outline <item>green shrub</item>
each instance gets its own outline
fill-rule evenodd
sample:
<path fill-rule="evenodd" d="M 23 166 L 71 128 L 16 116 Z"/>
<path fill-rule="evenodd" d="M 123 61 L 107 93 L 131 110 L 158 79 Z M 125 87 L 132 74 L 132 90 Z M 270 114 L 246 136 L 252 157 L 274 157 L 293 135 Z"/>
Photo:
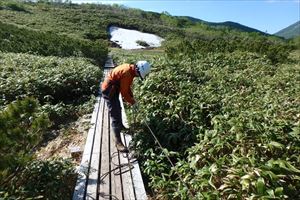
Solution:
<path fill-rule="evenodd" d="M 41 109 L 46 113 L 48 113 L 53 126 L 56 126 L 76 118 L 82 113 L 82 106 L 91 99 L 92 96 L 97 94 L 102 72 L 99 67 L 92 64 L 89 60 L 81 58 L 70 58 L 48 57 L 35 56 L 27 54 L 0 53 L 0 58 L 2 61 L 0 64 L 1 77 L 0 82 L 0 92 L 1 96 L 0 103 L 0 107 L 25 96 L 31 96 L 37 99 L 42 105 Z"/>
<path fill-rule="evenodd" d="M 298 49 L 299 51 L 300 47 L 300 36 L 299 36 L 297 37 L 296 37 L 291 40 L 290 41 L 291 46 L 292 45 L 294 49 Z"/>
<path fill-rule="evenodd" d="M 27 99 L 17 101 L 8 105 L 4 110 L 0 112 L 0 153 L 1 157 L 0 168 L 0 180 L 2 180 L 8 175 L 14 171 L 18 167 L 22 167 L 26 162 L 30 160 L 32 155 L 31 155 L 33 148 L 42 140 L 42 135 L 45 130 L 49 125 L 49 121 L 47 115 L 39 113 L 39 107 L 37 101 L 32 98 L 25 98 Z"/>
<path fill-rule="evenodd" d="M 66 36 L 60 35 L 50 32 L 43 32 L 26 28 L 21 28 L 17 26 L 11 24 L 7 24 L 0 22 L 0 50 L 4 52 L 25 53 L 31 53 L 44 56 L 54 56 L 65 57 L 76 56 L 90 58 L 95 60 L 97 64 L 103 65 L 105 61 L 108 51 L 107 47 L 107 43 L 104 41 L 94 41 L 73 38 Z"/>
<path fill-rule="evenodd" d="M 5 200 L 14 199 L 57 199 L 66 200 L 72 198 L 73 189 L 76 182 L 76 176 L 74 164 L 68 160 L 56 159 L 55 160 L 43 161 L 35 160 L 27 164 L 16 176 L 11 179 L 10 183 L 3 187 L 0 186 L 0 198 Z"/>
<path fill-rule="evenodd" d="M 60 102 L 69 103 L 75 103 L 87 99 L 90 95 L 98 93 L 98 85 L 102 76 L 101 70 L 96 66 L 92 64 L 89 60 L 81 58 L 70 58 L 48 57 L 35 56 L 26 54 L 0 53 L 0 57 L 2 61 L 0 64 L 1 73 L 0 86 L 0 92 L 3 98 L 7 103 L 25 95 L 29 96 L 33 96 L 38 99 L 41 103 L 48 102 L 55 104 Z"/>
<path fill-rule="evenodd" d="M 10 9 L 14 11 L 25 12 L 26 12 L 26 10 L 23 4 L 22 4 L 18 2 L 12 2 L 14 1 L 5 3 L 5 6 Z"/>
<path fill-rule="evenodd" d="M 228 36 L 224 37 L 218 37 L 211 39 L 203 38 L 194 40 L 186 39 L 183 40 L 179 39 L 174 39 L 170 41 L 165 43 L 167 55 L 171 58 L 175 58 L 181 55 L 190 57 L 191 58 L 197 58 L 198 55 L 204 55 L 208 53 L 228 52 L 241 51 L 256 53 L 261 55 L 265 55 L 273 64 L 280 63 L 284 63 L 287 59 L 292 48 L 289 44 L 279 40 L 272 40 L 264 36 L 260 36 L 242 37 L 241 36 L 235 37 L 231 37 Z"/>

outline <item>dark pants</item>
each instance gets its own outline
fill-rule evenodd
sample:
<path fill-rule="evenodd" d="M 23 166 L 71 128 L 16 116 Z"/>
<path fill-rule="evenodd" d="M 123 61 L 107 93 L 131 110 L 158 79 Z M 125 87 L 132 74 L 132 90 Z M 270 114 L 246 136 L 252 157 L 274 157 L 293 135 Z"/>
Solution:
<path fill-rule="evenodd" d="M 123 126 L 122 122 L 121 107 L 119 97 L 119 92 L 116 92 L 113 96 L 109 97 L 109 91 L 102 91 L 102 95 L 106 102 L 108 107 L 111 119 L 111 125 L 116 139 L 116 143 L 122 142 L 121 141 L 120 133 Z"/>

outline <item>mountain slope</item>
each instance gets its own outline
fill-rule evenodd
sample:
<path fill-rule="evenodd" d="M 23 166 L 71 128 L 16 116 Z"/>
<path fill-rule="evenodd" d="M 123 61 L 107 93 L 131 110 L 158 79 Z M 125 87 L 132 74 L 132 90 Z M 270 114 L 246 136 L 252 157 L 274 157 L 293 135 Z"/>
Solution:
<path fill-rule="evenodd" d="M 274 34 L 274 35 L 286 38 L 286 39 L 290 39 L 295 37 L 300 36 L 300 21 L 297 22 L 281 30 Z"/>
<path fill-rule="evenodd" d="M 256 29 L 240 24 L 235 22 L 229 21 L 217 23 L 218 22 L 210 22 L 195 18 L 191 17 L 185 17 L 194 22 L 199 22 L 208 25 L 212 27 L 219 28 L 227 28 L 239 31 L 248 32 L 256 32 L 265 35 L 270 35 L 266 33 Z"/>

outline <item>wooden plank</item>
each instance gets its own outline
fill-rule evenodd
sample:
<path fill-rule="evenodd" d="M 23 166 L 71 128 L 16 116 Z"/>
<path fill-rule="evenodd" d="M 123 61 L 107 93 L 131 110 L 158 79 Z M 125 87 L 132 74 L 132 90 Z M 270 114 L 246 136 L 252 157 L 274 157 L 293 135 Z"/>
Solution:
<path fill-rule="evenodd" d="M 91 157 L 91 155 L 95 133 L 95 123 L 93 123 L 90 129 L 89 129 L 83 154 L 82 157 L 81 163 L 77 171 L 78 175 L 77 182 L 74 191 L 72 200 L 81 200 L 85 198 L 85 193 L 86 189 L 87 179 L 89 171 L 89 165 Z M 100 98 L 97 98 L 97 103 L 96 101 L 92 117 L 97 118 L 99 111 Z"/>
<path fill-rule="evenodd" d="M 114 66 L 112 60 L 110 60 L 105 63 L 105 68 L 114 68 Z"/>
<path fill-rule="evenodd" d="M 111 161 L 111 193 L 112 199 L 119 199 L 119 200 L 123 199 L 122 187 L 121 180 L 121 172 L 119 160 L 119 154 L 117 149 L 116 148 L 115 143 L 115 139 L 114 135 L 112 131 L 112 127 L 110 125 L 110 137 Z"/>
<path fill-rule="evenodd" d="M 97 113 L 99 109 L 100 103 L 101 98 L 99 97 L 96 98 L 97 103 L 95 104 L 91 119 L 90 124 L 93 125 L 96 123 L 97 117 L 98 116 Z"/>
<path fill-rule="evenodd" d="M 96 199 L 97 195 L 97 190 L 99 170 L 100 145 L 101 141 L 102 131 L 103 131 L 102 126 L 103 115 L 104 105 L 105 103 L 103 98 L 101 98 L 100 105 L 100 112 L 97 119 L 96 128 L 95 139 L 94 139 L 92 155 L 91 157 L 89 174 L 87 187 L 86 194 L 86 199 L 90 200 L 95 199 Z"/>
<path fill-rule="evenodd" d="M 126 166 L 121 168 L 122 182 L 122 186 L 124 194 L 124 199 L 127 200 L 131 200 L 136 199 L 134 192 L 133 184 L 131 176 L 131 172 L 130 172 L 133 166 L 129 163 L 127 158 L 128 154 L 124 153 L 119 153 L 120 155 L 120 165 L 124 165 Z M 121 138 L 124 145 L 125 143 L 124 136 L 122 132 L 121 134 Z"/>
<path fill-rule="evenodd" d="M 139 200 L 146 200 L 147 198 L 143 180 L 141 174 L 139 165 L 136 159 L 128 159 L 128 163 L 132 164 L 133 168 L 132 166 L 131 172 L 130 170 L 133 186 L 134 191 L 135 195 L 135 198 Z M 122 99 L 120 94 L 120 99 L 122 111 L 122 117 L 123 125 L 127 128 L 129 127 L 128 120 L 127 122 L 127 117 L 125 112 L 123 100 Z M 129 147 L 129 144 L 132 138 L 131 136 L 127 134 L 123 134 L 124 139 L 125 138 L 124 142 L 125 146 Z"/>
<path fill-rule="evenodd" d="M 113 68 L 114 67 L 113 60 L 112 61 L 111 56 L 108 56 L 108 60 L 107 58 L 105 65 L 105 68 Z"/>
<path fill-rule="evenodd" d="M 136 199 L 141 200 L 146 200 L 147 198 L 147 197 L 144 184 L 141 173 L 139 165 L 137 160 L 133 158 L 128 161 L 131 163 L 132 163 L 133 167 L 131 171 L 132 179 L 134 187 L 135 195 L 136 195 Z M 130 135 L 126 134 L 125 135 L 126 146 L 129 146 L 129 144 L 132 138 Z"/>
<path fill-rule="evenodd" d="M 103 123 L 103 133 L 101 147 L 101 156 L 100 175 L 100 184 L 99 195 L 99 199 L 109 199 L 110 197 L 110 171 L 109 167 L 110 163 L 109 146 L 109 134 L 108 129 L 109 131 L 108 109 L 106 103 L 105 105 Z"/>

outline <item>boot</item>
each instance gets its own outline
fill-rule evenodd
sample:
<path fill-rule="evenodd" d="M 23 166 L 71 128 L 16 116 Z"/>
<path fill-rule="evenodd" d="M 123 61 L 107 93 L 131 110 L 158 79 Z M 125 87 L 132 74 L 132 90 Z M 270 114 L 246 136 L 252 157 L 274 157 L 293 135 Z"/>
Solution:
<path fill-rule="evenodd" d="M 129 152 L 128 148 L 123 145 L 123 144 L 118 142 L 117 144 L 116 142 L 116 146 L 117 150 L 123 153 L 129 153 Z"/>
<path fill-rule="evenodd" d="M 115 145 L 118 151 L 122 152 L 127 153 L 129 152 L 127 148 L 127 147 L 124 146 L 121 140 L 120 131 L 120 129 L 115 127 L 112 127 L 113 133 L 114 131 L 115 141 Z"/>

